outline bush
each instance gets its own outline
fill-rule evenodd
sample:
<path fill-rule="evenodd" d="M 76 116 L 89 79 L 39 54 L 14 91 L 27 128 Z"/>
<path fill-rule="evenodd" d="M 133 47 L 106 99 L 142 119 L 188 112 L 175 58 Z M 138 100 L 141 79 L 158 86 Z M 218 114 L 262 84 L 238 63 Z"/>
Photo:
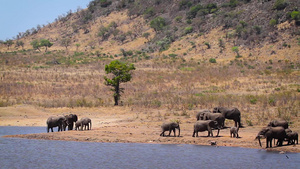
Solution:
<path fill-rule="evenodd" d="M 174 58 L 178 55 L 176 54 L 172 54 L 174 53 L 168 55 L 171 57 Z"/>
<path fill-rule="evenodd" d="M 256 104 L 257 103 L 257 99 L 255 98 L 251 98 L 250 101 L 251 104 Z"/>
<path fill-rule="evenodd" d="M 272 26 L 275 26 L 277 24 L 277 20 L 273 19 L 271 19 L 269 23 L 271 27 Z"/>
<path fill-rule="evenodd" d="M 214 58 L 210 58 L 209 61 L 211 63 L 216 63 L 216 59 Z"/>
<path fill-rule="evenodd" d="M 257 35 L 261 34 L 261 27 L 256 25 L 256 26 L 253 27 L 253 28 L 255 31 Z"/>
<path fill-rule="evenodd" d="M 300 12 L 298 11 L 292 11 L 294 12 L 290 12 L 292 13 L 290 14 L 292 19 L 298 21 L 300 21 Z"/>
<path fill-rule="evenodd" d="M 161 30 L 166 26 L 166 22 L 164 18 L 160 17 L 157 17 L 150 22 L 150 27 L 154 29 L 156 32 Z"/>
<path fill-rule="evenodd" d="M 186 7 L 191 7 L 192 6 L 192 2 L 191 2 L 188 0 L 183 0 L 179 2 L 179 6 L 180 10 L 183 9 L 188 8 Z"/>
<path fill-rule="evenodd" d="M 112 2 L 107 0 L 100 0 L 100 6 L 105 8 L 106 7 L 107 7 L 112 4 Z"/>
<path fill-rule="evenodd" d="M 230 0 L 229 5 L 232 9 L 233 8 L 237 6 L 238 2 L 238 0 Z"/>
<path fill-rule="evenodd" d="M 275 4 L 273 5 L 273 9 L 280 10 L 286 9 L 284 8 L 289 4 L 284 0 L 276 0 Z"/>
<path fill-rule="evenodd" d="M 195 6 L 192 6 L 187 14 L 187 18 L 190 19 L 191 19 L 195 18 L 197 14 L 200 9 L 203 9 L 203 7 L 199 4 Z"/>
<path fill-rule="evenodd" d="M 204 42 L 204 43 L 207 47 L 209 50 L 211 47 L 210 45 L 209 42 Z"/>
<path fill-rule="evenodd" d="M 187 27 L 186 27 L 184 31 L 185 34 L 188 34 L 193 32 L 193 27 L 191 26 Z"/>
<path fill-rule="evenodd" d="M 166 50 L 170 47 L 171 40 L 168 38 L 164 38 L 161 40 L 156 42 L 156 43 L 159 47 L 159 50 L 160 52 Z"/>
<path fill-rule="evenodd" d="M 175 16 L 175 21 L 179 23 L 182 22 L 182 18 L 184 17 L 181 16 L 177 16 L 176 18 Z"/>
<path fill-rule="evenodd" d="M 155 11 L 154 11 L 153 7 L 149 7 L 151 8 L 147 8 L 144 13 L 145 18 L 147 18 L 151 17 L 155 15 Z"/>

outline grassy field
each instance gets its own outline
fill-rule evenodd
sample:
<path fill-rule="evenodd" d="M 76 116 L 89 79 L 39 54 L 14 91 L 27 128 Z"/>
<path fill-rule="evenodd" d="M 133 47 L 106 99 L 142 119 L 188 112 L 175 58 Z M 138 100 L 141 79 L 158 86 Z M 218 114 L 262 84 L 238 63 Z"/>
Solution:
<path fill-rule="evenodd" d="M 289 121 L 292 126 L 299 126 L 300 89 L 299 70 L 299 62 L 287 60 L 274 60 L 262 61 L 249 57 L 230 60 L 224 62 L 212 63 L 207 60 L 199 59 L 187 59 L 182 56 L 176 56 L 154 57 L 148 58 L 143 53 L 126 57 L 120 56 L 116 58 L 135 64 L 136 69 L 133 73 L 133 80 L 120 86 L 126 89 L 121 98 L 121 105 L 134 109 L 138 109 L 142 111 L 158 110 L 162 113 L 154 116 L 162 117 L 155 120 L 174 118 L 178 116 L 192 117 L 199 109 L 211 109 L 216 106 L 235 107 L 239 108 L 242 113 L 242 123 L 247 126 L 262 125 L 273 119 L 281 118 Z M 109 56 L 96 56 L 89 53 L 75 52 L 71 55 L 61 51 L 53 51 L 46 53 L 40 53 L 30 50 L 1 53 L 1 68 L 0 75 L 1 81 L 0 96 L 0 106 L 4 107 L 20 104 L 28 104 L 48 108 L 68 107 L 72 108 L 81 107 L 113 107 L 112 93 L 109 87 L 105 86 L 103 76 L 105 75 L 104 66 L 113 59 Z M 146 118 L 151 118 L 151 112 Z"/>

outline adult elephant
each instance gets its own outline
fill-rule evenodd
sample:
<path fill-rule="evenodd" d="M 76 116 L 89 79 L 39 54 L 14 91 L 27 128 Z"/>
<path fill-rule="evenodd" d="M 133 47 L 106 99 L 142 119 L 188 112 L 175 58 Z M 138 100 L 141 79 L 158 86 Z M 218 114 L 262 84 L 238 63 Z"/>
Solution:
<path fill-rule="evenodd" d="M 74 124 L 74 122 L 75 124 L 78 119 L 77 115 L 75 114 L 68 114 L 70 115 L 65 115 L 65 117 L 67 121 L 68 125 L 66 126 L 68 126 L 68 130 L 73 130 Z"/>
<path fill-rule="evenodd" d="M 201 120 L 210 120 L 217 121 L 218 125 L 219 130 L 220 129 L 224 127 L 224 125 L 225 117 L 220 113 L 212 113 L 206 112 Z"/>
<path fill-rule="evenodd" d="M 207 137 L 211 136 L 209 135 L 213 136 L 212 128 L 213 130 L 213 128 L 217 128 L 218 124 L 216 121 L 210 120 L 198 120 L 194 125 L 194 131 L 192 137 L 195 137 L 195 133 L 197 138 L 198 136 L 198 132 L 208 131 L 208 135 Z M 218 127 L 218 131 L 217 136 L 219 135 L 219 130 L 220 130 Z"/>
<path fill-rule="evenodd" d="M 49 134 L 49 130 L 50 128 L 53 133 L 53 127 L 58 127 L 58 132 L 63 130 L 67 124 L 67 121 L 65 117 L 63 116 L 52 116 L 48 118 L 46 124 L 47 122 L 47 131 Z"/>
<path fill-rule="evenodd" d="M 202 109 L 204 110 L 200 110 L 196 115 L 197 122 L 199 120 L 203 120 L 204 114 L 207 113 L 211 113 L 211 111 L 207 109 Z"/>
<path fill-rule="evenodd" d="M 178 129 L 178 138 L 180 135 L 180 127 L 179 123 L 175 122 L 171 122 L 167 123 L 163 123 L 161 127 L 162 131 L 163 132 L 159 135 L 162 136 L 163 136 L 164 138 L 165 134 L 164 135 L 165 131 L 169 131 L 168 137 L 169 135 L 170 137 L 170 135 L 173 130 L 174 134 L 174 137 L 176 137 L 175 129 Z"/>
<path fill-rule="evenodd" d="M 284 120 L 274 120 L 268 123 L 270 124 L 266 125 L 269 127 L 279 127 L 280 126 L 284 128 L 285 129 L 289 128 L 288 127 L 288 122 Z"/>
<path fill-rule="evenodd" d="M 75 130 L 77 130 L 78 128 L 78 131 L 80 126 L 82 131 L 83 129 L 83 125 L 85 129 L 85 131 L 87 127 L 87 130 L 91 130 L 92 126 L 92 123 L 90 118 L 85 117 L 83 118 L 82 118 L 78 121 L 75 123 Z"/>
<path fill-rule="evenodd" d="M 241 127 L 241 115 L 240 111 L 236 108 L 230 108 L 220 107 L 216 107 L 213 109 L 213 113 L 221 113 L 226 119 L 230 119 L 234 120 L 235 124 L 235 127 Z"/>
<path fill-rule="evenodd" d="M 281 127 L 266 127 L 264 128 L 257 134 L 256 139 L 258 139 L 260 146 L 262 147 L 260 139 L 262 138 L 266 138 L 266 148 L 272 147 L 272 139 L 278 139 L 278 142 L 277 142 L 279 146 L 282 146 L 282 144 L 284 140 L 286 137 L 286 133 L 284 128 L 280 126 Z"/>

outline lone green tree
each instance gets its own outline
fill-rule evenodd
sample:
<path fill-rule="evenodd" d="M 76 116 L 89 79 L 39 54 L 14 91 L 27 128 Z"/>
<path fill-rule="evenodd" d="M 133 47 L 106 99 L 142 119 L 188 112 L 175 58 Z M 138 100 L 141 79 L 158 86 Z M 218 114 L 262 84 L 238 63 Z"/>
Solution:
<path fill-rule="evenodd" d="M 243 57 L 239 54 L 239 50 L 237 46 L 233 46 L 235 47 L 232 47 L 232 51 L 236 53 L 237 54 L 236 58 L 238 58 Z"/>
<path fill-rule="evenodd" d="M 105 76 L 104 77 L 105 81 L 105 85 L 110 86 L 112 86 L 112 89 L 110 89 L 114 92 L 113 97 L 114 95 L 115 106 L 118 105 L 119 100 L 121 95 L 120 93 L 124 92 L 124 88 L 120 88 L 120 83 L 124 83 L 130 81 L 132 77 L 131 73 L 130 72 L 131 70 L 135 70 L 135 68 L 133 64 L 130 64 L 124 63 L 118 60 L 113 60 L 109 65 L 105 65 L 105 70 L 106 74 L 112 73 L 113 74 L 111 79 Z"/>
<path fill-rule="evenodd" d="M 37 50 L 36 49 L 40 51 L 40 46 L 41 48 L 40 42 L 37 40 L 33 40 L 31 43 L 31 44 L 33 48 L 33 49 Z"/>
<path fill-rule="evenodd" d="M 50 40 L 45 39 L 41 39 L 40 41 L 40 45 L 41 47 L 45 47 L 45 52 L 47 52 L 47 49 L 51 47 L 51 46 L 54 44 L 49 41 Z"/>

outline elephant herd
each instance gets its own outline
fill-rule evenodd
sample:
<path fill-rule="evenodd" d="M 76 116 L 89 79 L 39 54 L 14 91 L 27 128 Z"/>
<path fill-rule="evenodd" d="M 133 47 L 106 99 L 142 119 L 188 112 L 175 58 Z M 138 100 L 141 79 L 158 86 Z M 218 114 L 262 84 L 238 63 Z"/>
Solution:
<path fill-rule="evenodd" d="M 260 146 L 262 146 L 261 143 L 260 139 L 262 138 L 266 138 L 266 148 L 272 147 L 272 141 L 274 138 L 274 146 L 275 144 L 275 139 L 277 139 L 277 141 L 276 145 L 281 146 L 283 145 L 283 141 L 287 141 L 287 144 L 298 144 L 298 134 L 297 132 L 293 132 L 292 130 L 288 128 L 288 122 L 287 122 L 283 120 L 273 120 L 264 128 L 260 130 L 256 137 L 256 139 L 258 139 Z"/>
<path fill-rule="evenodd" d="M 219 136 L 220 129 L 224 128 L 224 125 L 225 119 L 229 119 L 234 120 L 235 124 L 235 127 L 232 127 L 230 132 L 235 135 L 234 136 L 234 137 L 238 137 L 238 131 L 240 126 L 241 128 L 241 115 L 240 111 L 236 108 L 215 107 L 211 113 L 211 111 L 206 109 L 200 111 L 196 114 L 196 118 L 197 120 L 194 125 L 194 129 L 192 137 L 198 137 L 198 132 L 208 131 L 208 136 L 213 136 L 212 128 L 213 129 L 218 129 L 217 136 Z M 172 131 L 174 132 L 174 136 L 176 136 L 175 132 L 175 128 L 179 130 L 178 138 L 180 135 L 180 130 L 179 123 L 173 122 L 169 123 L 166 123 L 162 124 L 161 129 L 162 127 L 162 132 L 159 136 L 165 136 L 164 132 L 169 130 L 169 137 Z"/>
<path fill-rule="evenodd" d="M 91 130 L 92 125 L 91 120 L 90 118 L 84 117 L 79 120 L 76 114 L 70 114 L 68 115 L 52 116 L 47 119 L 47 131 L 49 134 L 49 130 L 50 128 L 53 133 L 53 127 L 58 127 L 58 132 L 61 131 L 65 131 L 68 126 L 68 130 L 73 130 L 74 125 L 75 123 L 75 130 L 79 130 L 79 127 L 81 127 L 80 131 L 81 130 L 83 130 L 83 127 L 88 130 Z"/>
<path fill-rule="evenodd" d="M 197 121 L 194 124 L 194 128 L 193 132 L 192 137 L 198 137 L 198 132 L 208 131 L 207 137 L 213 136 L 212 128 L 218 130 L 217 136 L 219 136 L 220 129 L 224 128 L 224 123 L 225 119 L 230 119 L 235 122 L 235 126 L 230 128 L 230 136 L 238 138 L 239 137 L 238 132 L 241 125 L 241 115 L 240 111 L 236 108 L 215 107 L 212 112 L 209 110 L 202 110 L 197 113 L 196 117 Z M 266 148 L 272 147 L 272 141 L 274 138 L 274 145 L 277 138 L 277 145 L 282 147 L 283 141 L 287 141 L 287 144 L 298 144 L 298 133 L 293 131 L 288 128 L 288 122 L 281 120 L 273 120 L 264 128 L 258 133 L 255 139 L 259 139 L 258 140 L 261 147 L 261 138 L 266 138 Z M 169 131 L 168 137 L 172 133 L 170 132 L 174 131 L 174 137 L 176 137 L 175 129 L 178 129 L 179 133 L 178 134 L 178 138 L 180 135 L 180 127 L 178 122 L 172 122 L 168 123 L 163 123 L 161 127 L 162 131 L 161 136 L 165 136 L 165 131 Z"/>

